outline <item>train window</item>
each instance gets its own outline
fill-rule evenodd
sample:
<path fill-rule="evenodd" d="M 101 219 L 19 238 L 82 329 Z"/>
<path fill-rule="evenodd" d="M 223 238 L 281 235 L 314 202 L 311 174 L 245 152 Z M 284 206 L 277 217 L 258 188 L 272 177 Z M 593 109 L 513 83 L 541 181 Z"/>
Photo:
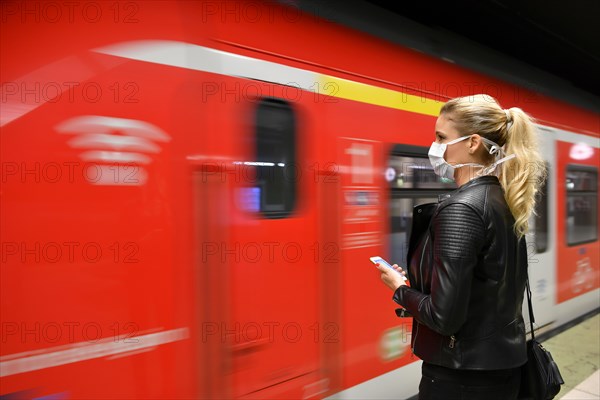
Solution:
<path fill-rule="evenodd" d="M 391 157 L 388 162 L 388 167 L 386 173 L 386 177 L 389 184 L 392 189 L 455 189 L 456 185 L 454 181 L 439 177 L 434 173 L 429 160 L 427 156 L 423 157 L 397 155 Z"/>
<path fill-rule="evenodd" d="M 438 196 L 456 189 L 456 184 L 452 181 L 440 178 L 434 173 L 427 155 L 428 148 L 405 145 L 395 145 L 389 158 L 385 175 L 391 192 L 390 211 L 390 224 L 391 230 L 388 242 L 390 246 L 388 260 L 405 266 L 412 224 L 412 215 L 413 209 L 416 205 L 438 201 Z"/>
<path fill-rule="evenodd" d="M 566 214 L 567 218 L 566 225 L 566 230 L 567 244 L 570 246 L 595 241 L 598 237 L 597 211 L 598 191 L 598 168 L 575 165 L 568 165 L 566 172 Z"/>
<path fill-rule="evenodd" d="M 547 198 L 548 188 L 548 179 L 546 179 L 538 192 L 536 201 L 535 214 L 533 220 L 533 228 L 535 240 L 536 253 L 542 253 L 548 250 L 548 202 Z M 547 176 L 549 176 L 548 168 L 548 164 L 546 163 Z"/>
<path fill-rule="evenodd" d="M 296 148 L 296 127 L 294 111 L 286 101 L 272 98 L 264 98 L 259 102 L 256 113 L 256 185 L 253 189 L 257 198 L 258 211 L 266 218 L 284 218 L 290 215 L 294 208 L 296 200 L 297 166 L 295 162 Z"/>

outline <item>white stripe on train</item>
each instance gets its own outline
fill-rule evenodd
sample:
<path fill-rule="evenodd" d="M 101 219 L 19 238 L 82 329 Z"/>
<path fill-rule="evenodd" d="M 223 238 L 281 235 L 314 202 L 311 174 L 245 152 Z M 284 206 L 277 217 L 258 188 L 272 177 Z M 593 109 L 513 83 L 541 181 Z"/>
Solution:
<path fill-rule="evenodd" d="M 118 355 L 126 356 L 136 354 L 143 350 L 152 350 L 157 346 L 183 340 L 189 338 L 189 327 L 175 329 L 135 336 L 124 335 L 117 337 L 111 337 L 102 339 L 97 342 L 79 342 L 67 345 L 52 347 L 36 351 L 31 351 L 4 356 L 0 358 L 0 377 L 8 376 L 88 360 Z"/>

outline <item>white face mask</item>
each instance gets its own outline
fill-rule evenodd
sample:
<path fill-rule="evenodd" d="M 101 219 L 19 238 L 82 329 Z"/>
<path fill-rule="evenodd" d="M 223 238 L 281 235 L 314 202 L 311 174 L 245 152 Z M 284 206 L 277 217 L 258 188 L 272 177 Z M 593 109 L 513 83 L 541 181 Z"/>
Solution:
<path fill-rule="evenodd" d="M 454 180 L 454 173 L 456 169 L 465 166 L 477 166 L 483 169 L 486 175 L 492 173 L 499 164 L 516 156 L 514 154 L 497 160 L 493 164 L 487 168 L 481 164 L 473 163 L 469 163 L 450 165 L 444 158 L 444 154 L 446 150 L 447 146 L 457 143 L 472 136 L 471 134 L 467 136 L 463 136 L 444 144 L 433 142 L 428 153 L 429 159 L 436 175 L 450 180 Z M 480 138 L 491 146 L 488 152 L 491 154 L 496 154 L 496 158 L 501 153 L 504 153 L 501 147 L 492 141 L 482 137 Z"/>

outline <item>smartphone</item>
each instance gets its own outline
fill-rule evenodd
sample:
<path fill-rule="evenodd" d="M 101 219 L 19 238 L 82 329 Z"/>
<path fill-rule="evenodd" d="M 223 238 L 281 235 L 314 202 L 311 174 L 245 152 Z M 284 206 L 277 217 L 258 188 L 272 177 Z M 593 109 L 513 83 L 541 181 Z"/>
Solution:
<path fill-rule="evenodd" d="M 379 256 L 373 256 L 375 257 L 370 257 L 371 262 L 376 265 L 380 263 L 385 265 L 391 269 L 393 270 L 393 266 L 384 259 Z M 403 275 L 401 274 L 403 279 L 406 281 L 408 279 Z"/>

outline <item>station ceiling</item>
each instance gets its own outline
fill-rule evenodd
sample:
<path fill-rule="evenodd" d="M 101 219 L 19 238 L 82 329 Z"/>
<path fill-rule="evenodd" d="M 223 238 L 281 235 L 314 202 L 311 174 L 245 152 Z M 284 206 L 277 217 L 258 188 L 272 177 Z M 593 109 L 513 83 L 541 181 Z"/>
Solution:
<path fill-rule="evenodd" d="M 576 87 L 592 94 L 600 97 L 600 0 L 594 0 L 458 0 L 434 2 L 418 1 L 410 1 L 368 0 L 369 3 L 439 31 L 449 31 L 491 48 L 564 79 Z"/>

